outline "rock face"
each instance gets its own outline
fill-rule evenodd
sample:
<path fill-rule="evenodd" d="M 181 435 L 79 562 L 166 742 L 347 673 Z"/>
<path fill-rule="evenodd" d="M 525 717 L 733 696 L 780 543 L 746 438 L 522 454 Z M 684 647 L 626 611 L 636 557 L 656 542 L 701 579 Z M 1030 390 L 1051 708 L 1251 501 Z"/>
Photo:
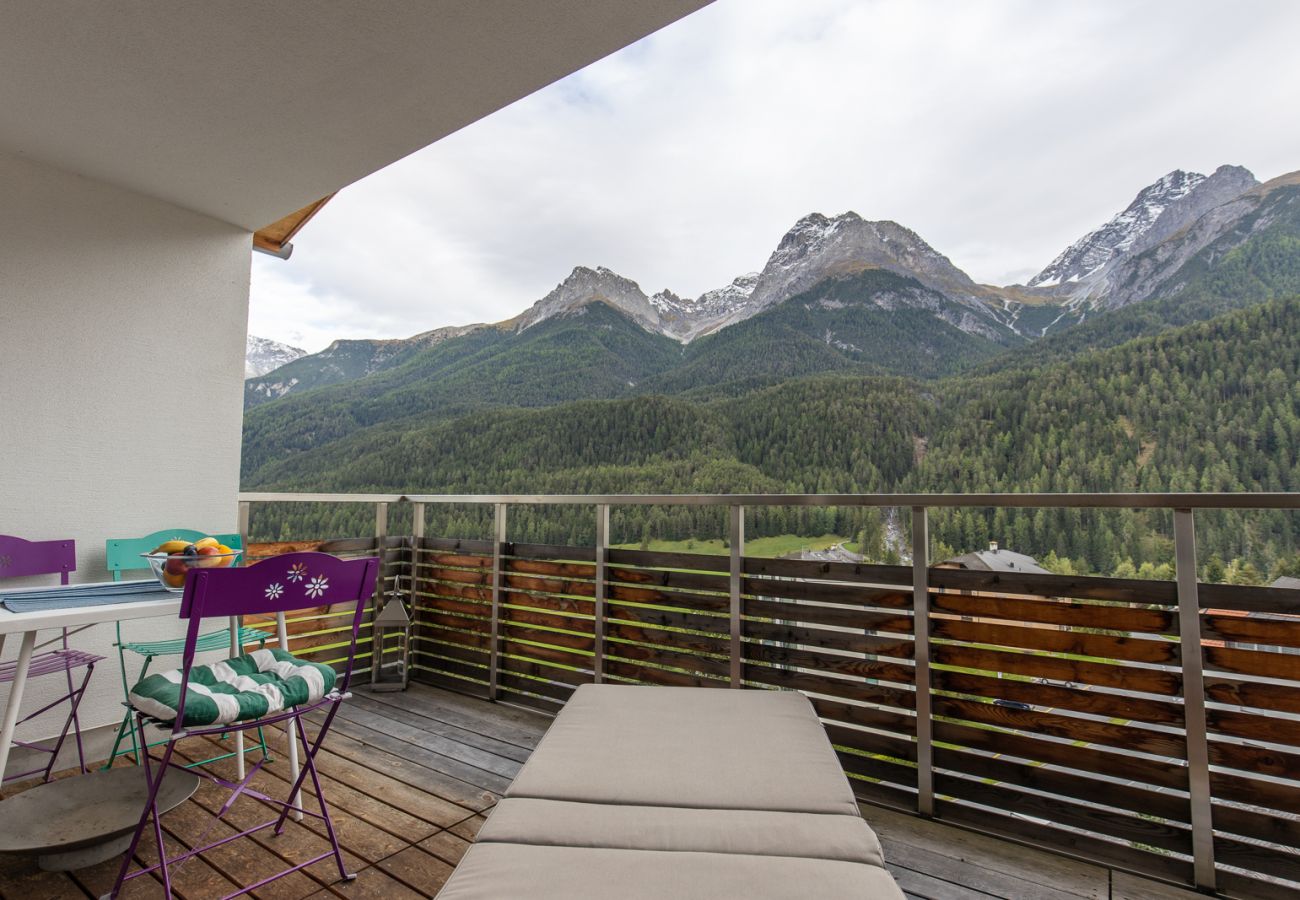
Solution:
<path fill-rule="evenodd" d="M 1142 190 L 1126 209 L 1101 226 L 1069 246 L 1051 263 L 1027 284 L 1031 287 L 1048 287 L 1079 282 L 1091 276 L 1114 257 L 1129 250 L 1142 235 L 1149 230 L 1169 207 L 1188 195 L 1206 179 L 1204 175 L 1175 170 Z"/>
<path fill-rule="evenodd" d="M 514 321 L 519 332 L 553 317 L 572 313 L 594 302 L 602 302 L 621 312 L 649 331 L 661 331 L 659 311 L 636 283 L 604 267 L 591 268 L 579 266 L 559 285 Z"/>
<path fill-rule="evenodd" d="M 801 219 L 786 233 L 761 272 L 744 274 L 725 286 L 687 300 L 667 289 L 647 298 L 637 284 L 604 268 L 579 268 L 516 321 L 520 331 L 556 315 L 567 314 L 592 302 L 603 302 L 623 312 L 644 327 L 685 342 L 746 320 L 830 278 L 878 268 L 911 278 L 965 307 L 959 328 L 991 337 L 1007 319 L 998 292 L 978 284 L 912 231 L 892 221 L 869 222 L 851 211 L 833 218 L 815 212 Z"/>
<path fill-rule="evenodd" d="M 246 341 L 245 378 L 252 378 L 261 376 L 281 366 L 307 355 L 307 351 L 268 339 L 248 334 Z"/>
<path fill-rule="evenodd" d="M 1221 232 L 1222 227 L 1244 213 L 1246 208 L 1233 205 L 1259 183 L 1245 168 L 1224 165 L 1208 176 L 1176 170 L 1143 190 L 1128 208 L 1100 228 L 1074 243 L 1029 283 L 1069 308 L 1116 308 L 1149 298 L 1160 284 L 1187 260 Z"/>

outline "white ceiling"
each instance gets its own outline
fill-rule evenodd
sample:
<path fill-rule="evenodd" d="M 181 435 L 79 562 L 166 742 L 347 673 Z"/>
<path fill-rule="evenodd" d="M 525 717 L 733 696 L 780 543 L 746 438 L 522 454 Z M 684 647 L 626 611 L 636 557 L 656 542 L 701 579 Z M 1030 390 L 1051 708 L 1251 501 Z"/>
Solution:
<path fill-rule="evenodd" d="M 706 0 L 220 0 L 0 0 L 0 150 L 147 194 L 254 231 L 706 5 Z"/>

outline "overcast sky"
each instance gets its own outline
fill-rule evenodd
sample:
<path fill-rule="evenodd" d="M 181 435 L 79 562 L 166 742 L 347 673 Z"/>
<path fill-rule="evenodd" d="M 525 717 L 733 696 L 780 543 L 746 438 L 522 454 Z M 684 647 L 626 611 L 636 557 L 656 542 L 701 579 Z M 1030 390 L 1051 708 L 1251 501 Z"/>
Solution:
<path fill-rule="evenodd" d="M 652 293 L 666 287 L 689 298 L 762 266 L 784 233 L 803 214 L 854 211 L 869 219 L 893 219 L 911 228 L 980 282 L 1024 281 L 1077 238 L 1126 206 L 1139 189 L 1176 167 L 1206 173 L 1223 163 L 1246 165 L 1262 180 L 1300 168 L 1300 3 L 1289 0 L 880 0 L 719 0 L 711 6 L 343 190 L 299 235 L 290 262 L 254 254 L 249 332 L 317 351 L 339 337 L 403 337 L 439 326 L 506 319 L 545 295 L 576 265 L 606 265 Z"/>

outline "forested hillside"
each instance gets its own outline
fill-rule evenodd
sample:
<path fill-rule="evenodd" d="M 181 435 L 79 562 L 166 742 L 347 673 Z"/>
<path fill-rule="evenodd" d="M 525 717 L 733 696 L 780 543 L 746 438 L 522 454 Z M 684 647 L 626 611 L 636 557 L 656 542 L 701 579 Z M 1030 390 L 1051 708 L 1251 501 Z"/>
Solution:
<path fill-rule="evenodd" d="M 707 400 L 655 396 L 575 403 L 537 410 L 502 409 L 429 422 L 412 419 L 359 431 L 339 441 L 245 470 L 248 489 L 418 492 L 654 493 L 780 491 L 1017 491 L 1296 490 L 1300 485 L 1300 301 L 1292 298 L 1232 312 L 1212 320 L 1034 368 L 924 382 L 877 376 L 822 376 L 790 381 L 730 398 Z M 1107 572 L 1169 561 L 1168 523 L 1148 514 L 1002 511 L 935 514 L 934 538 L 953 550 L 979 547 L 992 537 L 1026 553 L 1066 556 L 1078 570 Z M 1204 557 L 1241 558 L 1263 574 L 1295 554 L 1296 516 L 1268 512 L 1198 516 Z M 616 538 L 713 536 L 722 522 L 715 510 L 622 508 L 615 517 Z M 853 534 L 864 522 L 856 511 L 756 510 L 750 533 Z M 266 510 L 257 516 L 256 530 L 270 536 L 366 527 L 353 510 Z M 553 542 L 592 539 L 589 512 L 555 509 L 514 516 L 512 538 Z M 480 530 L 482 521 L 461 509 L 430 523 L 430 533 Z"/>

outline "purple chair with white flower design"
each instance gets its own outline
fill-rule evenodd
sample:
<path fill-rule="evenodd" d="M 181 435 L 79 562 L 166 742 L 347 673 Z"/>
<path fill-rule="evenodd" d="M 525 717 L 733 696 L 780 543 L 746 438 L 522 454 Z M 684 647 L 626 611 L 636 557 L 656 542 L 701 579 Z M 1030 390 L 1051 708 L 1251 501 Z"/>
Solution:
<path fill-rule="evenodd" d="M 315 757 L 326 738 L 341 702 L 351 696 L 348 692 L 363 615 L 376 588 L 379 560 L 372 558 L 345 561 L 324 553 L 295 553 L 268 559 L 247 568 L 191 569 L 187 574 L 179 617 L 188 621 L 181 669 L 151 674 L 131 688 L 130 697 L 142 748 L 145 727 L 153 723 L 170 731 L 160 758 L 145 750 L 143 773 L 149 784 L 149 797 L 109 898 L 117 896 L 125 881 L 159 870 L 167 896 L 172 896 L 169 866 L 269 827 L 281 833 L 305 779 L 310 776 L 320 812 L 300 811 L 322 822 L 332 849 L 228 895 L 237 896 L 333 856 L 342 881 L 356 877 L 347 871 L 315 766 Z M 217 815 L 220 819 L 243 794 L 280 808 L 275 818 L 168 858 L 155 799 L 168 768 L 185 768 L 172 757 L 181 738 L 249 730 L 281 723 L 300 737 L 304 756 L 302 769 L 283 800 L 255 791 L 250 783 L 268 760 L 260 759 L 240 782 L 232 782 L 193 768 L 232 793 Z M 355 604 L 350 642 L 341 673 L 325 665 L 301 661 L 282 651 L 264 649 L 208 666 L 193 665 L 203 619 L 284 613 L 324 604 Z M 131 863 L 145 829 L 152 822 L 160 862 L 131 872 Z M 307 737 L 303 715 L 322 709 L 326 713 L 314 739 Z"/>

